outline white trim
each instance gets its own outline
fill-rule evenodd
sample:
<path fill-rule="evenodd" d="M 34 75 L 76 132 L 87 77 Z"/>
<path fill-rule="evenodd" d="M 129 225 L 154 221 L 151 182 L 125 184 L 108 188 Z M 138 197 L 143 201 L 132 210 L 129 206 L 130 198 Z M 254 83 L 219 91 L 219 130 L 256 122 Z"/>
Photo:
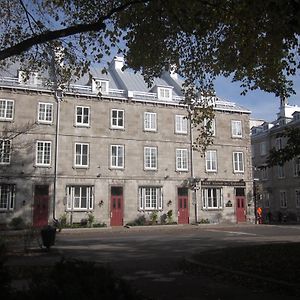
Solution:
<path fill-rule="evenodd" d="M 217 155 L 217 151 L 215 150 L 207 150 L 205 153 L 205 168 L 206 172 L 212 172 L 216 173 L 218 169 Z"/>
<path fill-rule="evenodd" d="M 280 208 L 287 208 L 287 197 L 286 190 L 280 190 L 279 193 Z M 285 195 L 284 196 L 284 197 L 281 196 Z"/>
<path fill-rule="evenodd" d="M 125 125 L 125 111 L 122 109 L 111 109 L 111 128 L 114 129 L 124 129 Z M 122 119 L 122 126 L 118 125 L 120 119 L 121 121 Z M 113 117 L 113 113 L 116 112 L 117 114 L 117 116 L 115 117 Z M 114 122 L 112 121 L 116 120 L 117 124 L 113 124 Z M 121 117 L 120 115 L 121 113 Z"/>
<path fill-rule="evenodd" d="M 240 120 L 231 120 L 231 128 L 232 138 L 241 138 L 243 137 L 242 130 L 242 121 Z"/>
<path fill-rule="evenodd" d="M 0 211 L 10 211 L 14 210 L 15 206 L 15 188 L 16 188 L 15 184 L 12 184 L 0 183 L 0 206 Z M 3 191 L 4 187 L 7 190 Z M 4 195 L 1 193 L 5 192 L 5 194 Z M 6 199 L 4 199 L 4 196 L 6 196 Z M 5 202 L 1 202 L 3 199 L 4 201 Z M 3 204 L 3 207 L 1 207 L 2 206 Z"/>
<path fill-rule="evenodd" d="M 206 187 L 202 189 L 202 204 L 204 209 L 209 210 L 219 210 L 223 209 L 223 199 L 222 188 L 212 187 Z M 216 205 L 214 205 L 215 203 L 216 201 Z"/>
<path fill-rule="evenodd" d="M 144 112 L 144 131 L 148 131 L 155 132 L 157 131 L 157 114 L 153 112 Z"/>
<path fill-rule="evenodd" d="M 124 145 L 114 144 L 115 145 L 110 145 L 110 167 L 113 169 L 124 169 L 125 153 L 124 149 Z M 113 148 L 115 147 L 117 148 L 116 157 L 115 155 L 116 165 L 113 165 Z M 120 157 L 122 159 L 122 163 L 119 167 L 118 163 Z M 119 155 L 119 149 L 121 149 L 121 155 Z"/>
<path fill-rule="evenodd" d="M 4 139 L 0 138 L 0 165 L 8 165 L 10 164 L 11 156 L 11 140 L 7 139 Z M 8 147 L 9 149 L 7 150 L 9 150 L 7 154 L 6 148 Z M 8 146 L 6 144 L 7 142 Z"/>
<path fill-rule="evenodd" d="M 14 118 L 14 100 L 6 99 L 0 99 L 0 121 L 12 121 Z M 11 103 L 11 105 L 8 105 L 8 103 Z M 8 111 L 9 113 L 10 116 L 8 116 Z"/>
<path fill-rule="evenodd" d="M 38 166 L 43 167 L 47 167 L 51 166 L 52 154 L 52 141 L 45 141 L 39 140 L 37 141 L 36 142 L 36 156 L 35 165 Z M 47 153 L 48 155 L 50 157 L 47 157 Z"/>
<path fill-rule="evenodd" d="M 296 208 L 300 208 L 300 188 L 296 189 L 295 190 L 295 194 L 294 192 L 295 198 L 295 204 Z"/>
<path fill-rule="evenodd" d="M 42 102 L 38 102 L 38 113 L 37 111 L 38 116 L 37 117 L 38 123 L 43 124 L 52 124 L 53 122 L 53 103 Z M 47 113 L 50 108 L 50 120 L 47 120 Z M 44 106 L 44 107 L 43 111 L 41 111 L 42 106 Z M 39 117 L 43 116 L 43 118 L 42 119 Z"/>
<path fill-rule="evenodd" d="M 140 186 L 139 189 L 139 209 L 142 210 L 149 211 L 162 210 L 163 208 L 163 198 L 162 187 L 148 186 Z"/>
<path fill-rule="evenodd" d="M 240 151 L 234 151 L 232 156 L 233 160 L 233 172 L 236 173 L 244 173 L 245 168 L 244 167 L 244 153 Z"/>
<path fill-rule="evenodd" d="M 67 211 L 92 211 L 94 207 L 94 186 L 86 185 L 71 185 L 66 187 L 67 205 Z M 85 194 L 86 192 L 86 196 L 85 202 L 86 200 L 85 206 L 83 206 L 83 189 L 86 189 Z M 75 207 L 76 197 L 77 198 L 78 206 L 79 207 Z M 79 192 L 79 195 L 75 195 L 75 193 L 76 189 L 80 189 L 76 192 Z"/>
<path fill-rule="evenodd" d="M 180 134 L 187 134 L 188 130 L 188 121 L 186 116 L 184 115 L 175 115 L 175 133 Z"/>
<path fill-rule="evenodd" d="M 184 148 L 177 148 L 176 151 L 176 171 L 188 171 L 189 162 L 188 159 L 188 149 Z"/>
<path fill-rule="evenodd" d="M 91 110 L 89 106 L 87 106 L 77 105 L 75 108 L 75 125 L 79 127 L 89 127 L 90 125 L 90 110 Z M 85 114 L 85 110 L 88 110 L 88 114 L 87 115 Z M 81 113 L 78 113 L 78 109 L 81 109 Z M 81 120 L 82 121 L 78 121 L 78 116 Z M 85 119 L 87 116 L 87 121 L 86 123 Z"/>
<path fill-rule="evenodd" d="M 157 147 L 144 146 L 144 169 L 147 170 L 157 170 L 157 165 L 158 157 L 157 152 Z M 149 153 L 146 152 L 149 151 Z M 150 164 L 147 164 L 148 163 Z M 153 166 L 154 165 L 156 166 Z"/>
<path fill-rule="evenodd" d="M 74 167 L 79 168 L 89 168 L 89 145 L 90 144 L 86 143 L 75 142 L 74 147 Z M 86 157 L 87 163 L 85 164 L 83 164 L 83 149 L 85 145 L 87 150 Z M 79 152 L 77 156 L 76 149 L 77 145 L 80 145 L 80 154 Z M 79 157 L 80 161 L 81 162 L 77 163 L 77 157 Z"/>

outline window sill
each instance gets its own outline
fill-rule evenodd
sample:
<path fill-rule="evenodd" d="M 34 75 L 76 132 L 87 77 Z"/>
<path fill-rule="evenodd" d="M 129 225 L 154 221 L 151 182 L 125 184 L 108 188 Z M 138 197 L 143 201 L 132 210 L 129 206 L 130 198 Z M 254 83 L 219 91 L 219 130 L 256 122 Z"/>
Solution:
<path fill-rule="evenodd" d="M 118 130 L 125 131 L 125 128 L 123 127 L 115 127 L 111 126 L 110 129 L 113 130 Z"/>
<path fill-rule="evenodd" d="M 89 166 L 73 166 L 73 169 L 89 169 Z"/>
<path fill-rule="evenodd" d="M 75 124 L 74 127 L 79 128 L 90 128 L 92 127 L 88 124 L 89 125 L 79 124 Z"/>
<path fill-rule="evenodd" d="M 36 168 L 48 168 L 49 169 L 53 167 L 50 165 L 41 165 L 37 164 L 33 166 Z"/>

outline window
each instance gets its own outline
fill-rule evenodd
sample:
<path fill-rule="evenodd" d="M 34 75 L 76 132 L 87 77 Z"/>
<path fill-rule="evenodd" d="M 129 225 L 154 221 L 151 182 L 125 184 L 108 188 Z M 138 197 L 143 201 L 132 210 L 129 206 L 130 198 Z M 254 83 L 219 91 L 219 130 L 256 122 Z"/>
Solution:
<path fill-rule="evenodd" d="M 209 150 L 211 151 L 206 151 L 205 155 L 206 167 L 206 171 L 209 172 L 216 172 L 217 170 L 217 151 L 213 150 Z"/>
<path fill-rule="evenodd" d="M 157 148 L 155 147 L 145 147 L 144 150 L 144 168 L 147 170 L 156 170 L 157 168 Z"/>
<path fill-rule="evenodd" d="M 4 120 L 6 121 L 13 120 L 13 114 L 14 102 L 15 101 L 11 100 L 0 99 L 0 120 Z"/>
<path fill-rule="evenodd" d="M 204 125 L 206 129 L 210 135 L 211 136 L 215 136 L 215 129 L 216 131 L 215 124 L 215 119 L 209 119 L 205 118 L 204 121 Z"/>
<path fill-rule="evenodd" d="M 51 141 L 37 141 L 36 144 L 36 165 L 39 166 L 50 166 L 51 162 Z"/>
<path fill-rule="evenodd" d="M 90 108 L 88 107 L 80 106 L 76 106 L 76 126 L 89 126 L 90 124 Z"/>
<path fill-rule="evenodd" d="M 124 146 L 122 145 L 111 145 L 111 168 L 124 168 Z"/>
<path fill-rule="evenodd" d="M 287 208 L 287 204 L 286 191 L 280 191 L 280 207 L 283 208 Z"/>
<path fill-rule="evenodd" d="M 89 155 L 89 144 L 79 143 L 75 143 L 75 161 L 74 163 L 75 167 L 83 167 L 87 168 L 88 167 Z"/>
<path fill-rule="evenodd" d="M 124 127 L 124 110 L 112 109 L 111 114 L 111 127 L 117 129 L 123 129 Z"/>
<path fill-rule="evenodd" d="M 163 204 L 162 206 L 163 201 L 162 196 L 162 191 L 161 187 L 140 187 L 139 190 L 139 209 L 142 210 L 155 210 L 162 209 Z"/>
<path fill-rule="evenodd" d="M 39 102 L 38 107 L 38 122 L 41 123 L 52 123 L 53 119 L 53 104 L 51 103 L 45 103 Z"/>
<path fill-rule="evenodd" d="M 261 171 L 261 179 L 263 180 L 267 180 L 268 178 L 268 168 L 266 167 L 262 167 L 260 171 Z"/>
<path fill-rule="evenodd" d="M 156 121 L 156 113 L 149 112 L 145 112 L 144 115 L 144 130 L 147 131 L 155 131 L 157 130 Z"/>
<path fill-rule="evenodd" d="M 270 194 L 268 193 L 264 193 L 264 206 L 265 208 L 269 208 L 270 206 Z"/>
<path fill-rule="evenodd" d="M 175 115 L 175 133 L 186 134 L 187 134 L 187 118 L 183 115 Z"/>
<path fill-rule="evenodd" d="M 238 138 L 242 137 L 242 122 L 237 120 L 233 120 L 231 121 L 232 137 L 240 137 Z"/>
<path fill-rule="evenodd" d="M 0 139 L 0 164 L 9 164 L 10 162 L 11 143 L 11 141 L 10 140 Z"/>
<path fill-rule="evenodd" d="M 300 189 L 296 189 L 298 190 L 295 190 L 295 197 L 296 207 L 299 208 L 300 208 Z"/>
<path fill-rule="evenodd" d="M 70 186 L 68 187 L 67 188 L 67 209 L 70 210 L 92 210 L 93 208 L 93 186 Z"/>
<path fill-rule="evenodd" d="M 159 87 L 158 90 L 158 99 L 163 100 L 171 100 L 172 98 L 172 92 L 171 88 L 165 88 Z"/>
<path fill-rule="evenodd" d="M 265 156 L 267 153 L 267 146 L 266 142 L 261 142 L 260 145 L 260 154 L 261 156 Z"/>
<path fill-rule="evenodd" d="M 277 168 L 278 178 L 284 178 L 285 177 L 284 166 L 282 166 L 278 165 Z"/>
<path fill-rule="evenodd" d="M 14 210 L 15 200 L 15 185 L 13 184 L 0 184 L 0 211 Z"/>
<path fill-rule="evenodd" d="M 275 146 L 276 150 L 279 150 L 283 148 L 282 141 L 282 139 L 281 138 L 277 138 L 276 141 L 276 145 Z"/>
<path fill-rule="evenodd" d="M 244 171 L 244 167 L 243 152 L 233 152 L 233 168 L 235 173 L 243 173 Z"/>
<path fill-rule="evenodd" d="M 186 149 L 176 149 L 176 170 L 179 171 L 188 171 L 188 150 Z"/>
<path fill-rule="evenodd" d="M 202 194 L 203 208 L 208 209 L 222 209 L 222 192 L 221 188 L 203 188 L 202 190 Z"/>
<path fill-rule="evenodd" d="M 108 94 L 109 92 L 109 81 L 107 80 L 95 80 L 93 86 L 93 91 L 98 92 L 100 92 L 102 94 Z"/>
<path fill-rule="evenodd" d="M 253 143 L 251 146 L 251 150 L 252 158 L 256 157 L 255 156 L 255 146 Z"/>
<path fill-rule="evenodd" d="M 294 159 L 294 176 L 300 176 L 300 156 L 295 158 Z"/>

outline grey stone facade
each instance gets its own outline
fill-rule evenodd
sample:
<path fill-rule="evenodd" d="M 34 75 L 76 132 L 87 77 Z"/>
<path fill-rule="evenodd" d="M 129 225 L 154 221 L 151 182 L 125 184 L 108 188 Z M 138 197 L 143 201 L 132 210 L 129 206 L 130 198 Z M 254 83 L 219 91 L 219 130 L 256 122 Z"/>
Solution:
<path fill-rule="evenodd" d="M 208 148 L 211 158 L 208 162 L 208 156 L 194 151 L 192 163 L 190 148 L 191 143 L 186 116 L 187 112 L 186 107 L 179 102 L 182 97 L 179 78 L 166 74 L 155 82 L 152 89 L 146 88 L 146 84 L 142 85 L 140 75 L 121 70 L 118 64 L 123 62 L 116 60 L 106 78 L 94 77 L 109 83 L 101 91 L 93 89 L 93 83 L 89 82 L 85 84 L 73 86 L 64 92 L 62 98 L 57 98 L 55 93 L 38 82 L 27 84 L 21 82 L 16 78 L 2 78 L 0 82 L 0 97 L 1 105 L 0 129 L 3 149 L 5 140 L 14 135 L 10 142 L 10 153 L 2 155 L 0 165 L 1 205 L 0 212 L 0 223 L 5 224 L 13 217 L 20 216 L 28 222 L 37 225 L 59 218 L 65 214 L 69 222 L 79 222 L 92 213 L 96 223 L 103 222 L 109 225 L 124 225 L 142 215 L 149 219 L 153 211 L 157 211 L 159 223 L 161 216 L 172 210 L 174 221 L 181 223 L 190 223 L 207 219 L 211 222 L 233 222 L 253 221 L 252 172 L 250 142 L 249 110 L 217 98 L 214 103 L 215 115 L 215 132 L 214 143 Z M 198 182 L 194 191 L 186 188 L 186 182 L 191 176 L 191 167 Z M 160 88 L 169 90 L 171 94 L 163 99 L 159 96 Z M 187 197 L 187 202 L 178 203 L 181 196 Z M 236 203 L 239 196 L 244 199 L 242 204 Z M 176 128 L 176 119 L 179 115 L 179 120 Z M 59 112 L 59 124 L 56 123 Z"/>
<path fill-rule="evenodd" d="M 275 166 L 271 168 L 264 168 L 270 149 L 274 148 L 279 149 L 285 146 L 287 140 L 276 135 L 283 132 L 287 127 L 300 127 L 300 107 L 290 105 L 283 103 L 281 107 L 276 120 L 270 123 L 266 122 L 252 128 L 252 138 L 251 136 L 255 187 L 257 194 L 257 207 L 261 207 L 263 211 L 262 213 L 264 222 L 300 222 L 300 158 L 296 157 L 292 160 L 287 162 L 282 166 Z"/>

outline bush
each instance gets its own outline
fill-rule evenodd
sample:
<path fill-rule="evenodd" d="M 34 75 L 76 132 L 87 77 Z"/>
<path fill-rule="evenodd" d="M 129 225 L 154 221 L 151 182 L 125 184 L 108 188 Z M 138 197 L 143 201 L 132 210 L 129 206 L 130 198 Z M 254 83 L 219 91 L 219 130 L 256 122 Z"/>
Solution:
<path fill-rule="evenodd" d="M 20 230 L 25 229 L 26 225 L 22 217 L 15 217 L 14 219 L 13 217 L 9 224 L 9 228 L 10 227 L 14 230 Z"/>
<path fill-rule="evenodd" d="M 93 224 L 93 226 L 91 227 L 98 228 L 103 227 L 107 227 L 106 223 L 102 222 L 103 223 L 97 223 Z"/>
<path fill-rule="evenodd" d="M 197 224 L 208 224 L 211 222 L 207 219 L 203 219 L 203 218 L 197 222 L 199 223 Z"/>
<path fill-rule="evenodd" d="M 150 221 L 152 225 L 157 223 L 158 215 L 159 214 L 155 211 L 153 211 L 150 216 Z"/>
<path fill-rule="evenodd" d="M 88 227 L 93 227 L 93 224 L 95 220 L 95 216 L 91 213 L 90 214 L 89 212 L 87 221 Z"/>
<path fill-rule="evenodd" d="M 137 217 L 134 221 L 130 222 L 129 222 L 125 225 L 132 226 L 144 226 L 146 223 L 146 219 L 144 215 L 140 215 L 142 216 Z"/>
<path fill-rule="evenodd" d="M 173 210 L 169 210 L 167 213 L 168 224 L 169 223 L 173 223 Z"/>

